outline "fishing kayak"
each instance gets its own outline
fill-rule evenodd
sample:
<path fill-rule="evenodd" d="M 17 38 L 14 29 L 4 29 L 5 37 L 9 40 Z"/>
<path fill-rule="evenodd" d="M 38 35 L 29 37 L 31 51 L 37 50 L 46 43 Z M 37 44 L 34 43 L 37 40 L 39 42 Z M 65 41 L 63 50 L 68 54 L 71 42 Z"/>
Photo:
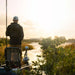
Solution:
<path fill-rule="evenodd" d="M 9 47 L 5 48 L 5 64 L 0 66 L 0 75 L 18 75 L 17 72 L 20 71 L 25 70 L 23 69 L 28 70 L 32 69 L 31 68 L 31 66 L 28 61 L 29 59 L 27 55 L 27 51 L 28 47 L 26 46 L 25 48 L 26 50 L 23 61 L 25 62 L 23 63 L 25 64 L 21 65 L 21 58 L 20 49 L 17 47 Z M 21 75 L 22 75 L 22 74 L 21 73 Z"/>

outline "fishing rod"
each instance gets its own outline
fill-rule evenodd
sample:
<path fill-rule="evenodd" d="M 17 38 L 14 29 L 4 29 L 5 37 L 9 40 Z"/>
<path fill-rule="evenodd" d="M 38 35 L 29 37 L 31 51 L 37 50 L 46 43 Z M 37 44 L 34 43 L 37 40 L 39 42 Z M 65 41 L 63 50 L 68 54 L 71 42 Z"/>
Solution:
<path fill-rule="evenodd" d="M 7 29 L 7 0 L 6 1 L 6 31 Z M 6 36 L 6 48 L 7 46 L 7 34 Z"/>

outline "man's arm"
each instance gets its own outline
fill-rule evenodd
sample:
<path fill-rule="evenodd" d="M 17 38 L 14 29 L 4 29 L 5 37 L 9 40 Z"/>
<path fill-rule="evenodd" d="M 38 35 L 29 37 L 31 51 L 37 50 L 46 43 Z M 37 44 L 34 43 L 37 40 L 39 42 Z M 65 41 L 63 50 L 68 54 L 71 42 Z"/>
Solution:
<path fill-rule="evenodd" d="M 22 26 L 20 29 L 20 36 L 21 34 L 20 39 L 21 40 L 23 40 L 24 34 Z"/>

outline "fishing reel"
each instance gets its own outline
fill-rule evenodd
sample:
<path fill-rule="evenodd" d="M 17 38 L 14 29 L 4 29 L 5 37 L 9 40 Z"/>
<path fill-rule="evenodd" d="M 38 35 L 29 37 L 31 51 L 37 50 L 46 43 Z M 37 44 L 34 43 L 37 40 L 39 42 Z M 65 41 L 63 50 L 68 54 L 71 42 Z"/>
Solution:
<path fill-rule="evenodd" d="M 25 46 L 25 50 L 26 50 L 24 55 L 23 62 L 24 64 L 29 65 L 29 61 L 28 63 L 29 59 L 27 55 L 27 50 L 30 48 L 27 46 Z"/>

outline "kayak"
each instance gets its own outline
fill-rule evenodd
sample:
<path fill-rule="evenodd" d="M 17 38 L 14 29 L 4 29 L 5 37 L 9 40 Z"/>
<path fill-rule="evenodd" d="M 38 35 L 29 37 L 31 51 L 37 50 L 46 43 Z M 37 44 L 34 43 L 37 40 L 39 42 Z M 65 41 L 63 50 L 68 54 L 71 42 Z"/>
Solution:
<path fill-rule="evenodd" d="M 27 56 L 27 51 L 28 47 L 26 45 L 25 49 L 26 47 L 26 50 L 23 61 L 25 62 L 23 63 L 25 64 L 21 65 L 21 51 L 20 53 L 21 50 L 17 47 L 9 47 L 5 48 L 5 64 L 0 66 L 0 75 L 18 75 L 17 72 L 19 71 L 26 70 L 30 70 L 31 68 L 31 66 L 28 61 L 29 59 Z M 21 75 L 22 75 L 22 74 L 21 73 Z"/>

